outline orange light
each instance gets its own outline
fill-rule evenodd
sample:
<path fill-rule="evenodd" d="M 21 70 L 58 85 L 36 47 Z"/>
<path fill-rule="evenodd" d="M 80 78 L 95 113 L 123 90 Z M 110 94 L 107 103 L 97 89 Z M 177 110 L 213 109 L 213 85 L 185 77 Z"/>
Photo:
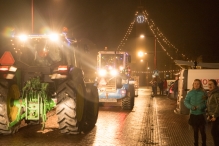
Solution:
<path fill-rule="evenodd" d="M 9 67 L 7 66 L 0 66 L 0 71 L 8 71 L 9 69 Z"/>
<path fill-rule="evenodd" d="M 68 28 L 67 27 L 63 27 L 63 32 L 68 32 Z"/>
<path fill-rule="evenodd" d="M 68 67 L 66 66 L 59 66 L 58 69 L 58 71 L 67 71 L 68 69 Z"/>

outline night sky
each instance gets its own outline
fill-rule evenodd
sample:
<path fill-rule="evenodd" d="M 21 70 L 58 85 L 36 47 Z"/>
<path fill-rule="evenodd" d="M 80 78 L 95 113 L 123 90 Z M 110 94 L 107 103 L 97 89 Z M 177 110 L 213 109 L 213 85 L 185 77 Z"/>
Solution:
<path fill-rule="evenodd" d="M 34 0 L 34 33 L 45 33 L 50 28 L 57 31 L 61 30 L 63 26 L 67 26 L 74 35 L 79 40 L 84 38 L 88 39 L 95 44 L 98 50 L 102 50 L 106 47 L 111 50 L 115 50 L 124 36 L 130 24 L 134 19 L 135 13 L 140 3 L 138 0 Z M 160 31 L 164 34 L 169 41 L 176 46 L 179 50 L 192 57 L 193 59 L 200 55 L 203 55 L 203 61 L 208 62 L 219 62 L 219 1 L 195 0 L 141 0 L 141 5 L 143 6 Z M 0 26 L 2 37 L 9 36 L 9 28 L 15 28 L 17 32 L 31 32 L 31 0 L 0 0 L 0 17 L 1 19 Z M 4 47 L 4 41 L 0 41 L 1 51 Z"/>

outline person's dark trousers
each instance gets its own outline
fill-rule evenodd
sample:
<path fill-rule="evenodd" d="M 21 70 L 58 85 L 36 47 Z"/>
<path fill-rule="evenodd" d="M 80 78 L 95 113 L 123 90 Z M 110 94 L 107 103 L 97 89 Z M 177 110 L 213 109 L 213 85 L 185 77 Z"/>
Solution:
<path fill-rule="evenodd" d="M 153 92 L 152 94 L 154 97 L 155 93 L 155 88 L 156 87 L 152 86 L 152 92 Z"/>
<path fill-rule="evenodd" d="M 211 133 L 213 138 L 214 144 L 215 146 L 219 146 L 219 117 L 215 120 L 217 121 L 212 122 L 212 124 Z"/>
<path fill-rule="evenodd" d="M 154 95 L 157 95 L 157 86 L 155 86 L 154 89 Z"/>
<path fill-rule="evenodd" d="M 160 95 L 163 95 L 163 88 L 160 88 Z"/>
<path fill-rule="evenodd" d="M 206 136 L 205 129 L 205 125 L 201 125 L 197 126 L 199 125 L 194 125 L 193 127 L 192 125 L 194 132 L 194 146 L 198 146 L 198 140 L 199 134 L 198 136 L 199 133 L 199 129 L 201 134 L 202 140 L 202 146 L 206 146 Z"/>
<path fill-rule="evenodd" d="M 177 99 L 178 93 L 178 91 L 174 91 L 174 99 Z"/>

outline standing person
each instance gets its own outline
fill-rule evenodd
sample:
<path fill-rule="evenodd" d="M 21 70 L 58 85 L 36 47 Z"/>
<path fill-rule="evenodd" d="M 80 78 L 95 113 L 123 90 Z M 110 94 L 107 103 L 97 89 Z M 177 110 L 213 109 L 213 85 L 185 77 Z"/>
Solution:
<path fill-rule="evenodd" d="M 152 96 L 152 98 L 155 94 L 156 90 L 155 91 L 156 82 L 154 78 L 150 81 L 150 82 L 152 89 L 152 93 L 153 91 Z"/>
<path fill-rule="evenodd" d="M 174 99 L 177 99 L 178 93 L 178 82 L 179 78 L 177 76 L 173 86 L 174 95 Z"/>
<path fill-rule="evenodd" d="M 158 85 L 156 77 L 154 79 L 154 95 L 157 95 L 157 87 Z"/>
<path fill-rule="evenodd" d="M 189 109 L 190 109 L 190 113 L 189 124 L 193 127 L 194 135 L 194 146 L 198 146 L 198 139 L 199 129 L 201 134 L 202 140 L 202 146 L 206 146 L 206 140 L 205 125 L 206 123 L 204 115 L 206 106 L 206 97 L 207 95 L 200 80 L 199 79 L 195 79 L 193 83 L 193 87 L 192 90 L 189 91 L 184 101 L 185 106 Z"/>
<path fill-rule="evenodd" d="M 160 92 L 160 95 L 163 95 L 163 83 L 164 83 L 162 79 L 161 78 L 158 84 Z"/>
<path fill-rule="evenodd" d="M 213 138 L 215 146 L 219 146 L 219 87 L 217 85 L 217 81 L 213 79 L 210 79 L 208 82 L 208 88 L 209 88 L 207 104 L 207 116 L 208 114 L 207 120 L 212 122 L 211 134 Z"/>
<path fill-rule="evenodd" d="M 167 93 L 167 82 L 166 77 L 163 82 L 163 89 L 165 96 Z"/>

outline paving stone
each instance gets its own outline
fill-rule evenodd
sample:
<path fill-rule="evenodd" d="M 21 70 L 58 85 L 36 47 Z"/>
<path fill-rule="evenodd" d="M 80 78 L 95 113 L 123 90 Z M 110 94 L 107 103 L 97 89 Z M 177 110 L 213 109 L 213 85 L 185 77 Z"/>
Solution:
<path fill-rule="evenodd" d="M 122 107 L 114 107 L 110 106 L 100 107 L 99 116 L 95 127 L 88 133 L 76 135 L 69 135 L 61 134 L 56 123 L 57 117 L 52 112 L 46 124 L 46 129 L 42 132 L 40 130 L 41 126 L 39 125 L 22 127 L 16 134 L 7 136 L 0 136 L 0 146 L 62 146 L 62 145 L 67 146 L 106 146 L 193 146 L 193 132 L 187 123 L 189 115 L 178 115 L 173 112 L 176 107 L 176 101 L 170 99 L 165 96 L 157 96 L 153 98 L 150 97 L 151 92 L 150 88 L 140 88 L 139 92 L 139 96 L 135 98 L 135 105 L 132 111 L 125 111 L 120 108 Z M 212 139 L 210 133 L 210 128 L 209 124 L 206 128 L 207 134 L 207 146 L 213 146 Z"/>

